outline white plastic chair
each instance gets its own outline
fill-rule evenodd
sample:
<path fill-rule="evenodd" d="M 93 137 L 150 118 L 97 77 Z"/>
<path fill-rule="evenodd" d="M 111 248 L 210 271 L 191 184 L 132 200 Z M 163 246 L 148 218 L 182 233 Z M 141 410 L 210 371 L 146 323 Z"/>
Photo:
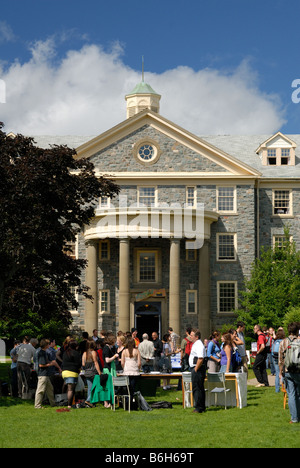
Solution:
<path fill-rule="evenodd" d="M 128 400 L 128 410 L 130 413 L 130 402 L 131 396 L 130 398 L 129 381 L 129 377 L 127 376 L 119 376 L 117 377 L 112 377 L 113 383 L 114 396 L 113 411 L 115 411 L 115 403 L 117 398 L 120 399 L 121 397 L 122 401 L 124 410 L 126 410 L 126 397 Z M 119 388 L 118 387 L 126 388 L 127 389 L 127 393 L 123 394 L 117 394 L 116 396 L 115 388 Z"/>
<path fill-rule="evenodd" d="M 217 406 L 217 395 L 220 394 L 224 393 L 224 395 L 225 411 L 227 408 L 227 399 L 226 397 L 228 392 L 232 390 L 226 387 L 225 373 L 207 373 L 207 385 L 208 393 L 211 393 L 215 395 L 215 406 Z M 216 384 L 220 384 L 216 386 L 215 387 Z"/>
<path fill-rule="evenodd" d="M 185 408 L 187 407 L 186 402 L 187 398 L 186 397 L 187 394 L 188 398 L 188 402 L 189 400 L 192 407 L 193 405 L 193 401 L 192 382 L 191 373 L 187 373 L 183 372 L 182 375 L 182 383 L 184 390 L 184 395 L 183 408 Z M 191 395 L 191 397 L 188 396 Z"/>

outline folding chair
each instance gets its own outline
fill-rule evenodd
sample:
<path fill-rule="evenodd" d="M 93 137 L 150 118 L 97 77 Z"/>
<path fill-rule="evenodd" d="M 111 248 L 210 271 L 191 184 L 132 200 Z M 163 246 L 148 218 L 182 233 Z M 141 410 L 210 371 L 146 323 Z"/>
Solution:
<path fill-rule="evenodd" d="M 116 377 L 112 377 L 113 383 L 114 396 L 113 411 L 115 411 L 115 403 L 117 398 L 120 399 L 121 397 L 122 401 L 124 410 L 126 410 L 125 402 L 127 397 L 128 401 L 128 410 L 130 413 L 130 401 L 131 399 L 129 387 L 129 377 L 127 376 L 120 376 Z M 124 389 L 127 388 L 127 393 L 124 394 L 120 394 L 116 395 L 115 389 L 120 387 Z"/>
<path fill-rule="evenodd" d="M 224 395 L 225 411 L 227 408 L 227 399 L 226 397 L 228 392 L 232 390 L 228 389 L 230 388 L 226 388 L 226 384 L 225 375 L 224 373 L 207 373 L 208 394 L 209 393 L 211 393 L 215 395 L 215 406 L 217 406 L 217 395 L 220 394 L 224 393 Z M 215 384 L 220 384 L 218 385 L 214 387 Z"/>
<path fill-rule="evenodd" d="M 184 391 L 183 408 L 189 407 L 186 404 L 186 395 L 188 396 L 188 400 L 190 403 L 191 408 L 193 405 L 193 399 L 192 384 L 191 373 L 184 373 L 183 371 L 182 376 L 182 382 Z M 190 394 L 190 398 L 189 396 Z"/>

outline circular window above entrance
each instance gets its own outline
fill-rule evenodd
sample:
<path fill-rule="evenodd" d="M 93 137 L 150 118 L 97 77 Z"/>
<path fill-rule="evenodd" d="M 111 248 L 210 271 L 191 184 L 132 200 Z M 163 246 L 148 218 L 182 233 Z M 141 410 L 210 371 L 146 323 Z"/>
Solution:
<path fill-rule="evenodd" d="M 142 140 L 135 144 L 134 149 L 134 155 L 138 162 L 144 165 L 150 165 L 155 163 L 159 158 L 161 153 L 160 150 L 159 145 L 154 141 L 149 139 L 145 140 Z"/>

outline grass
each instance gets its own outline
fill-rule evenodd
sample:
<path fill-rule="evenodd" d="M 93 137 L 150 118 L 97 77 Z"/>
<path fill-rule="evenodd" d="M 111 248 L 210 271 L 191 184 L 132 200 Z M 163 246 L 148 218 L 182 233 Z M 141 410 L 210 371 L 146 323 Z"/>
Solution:
<path fill-rule="evenodd" d="M 173 389 L 166 392 L 159 388 L 156 397 L 146 397 L 149 403 L 163 399 L 173 403 L 173 409 L 161 409 L 150 412 L 136 411 L 129 414 L 122 409 L 118 409 L 114 412 L 99 405 L 92 409 L 75 409 L 68 413 L 57 413 L 55 409 L 48 407 L 43 410 L 34 410 L 33 401 L 24 401 L 10 397 L 0 397 L 0 448 L 140 448 L 190 448 L 300 448 L 300 424 L 289 425 L 290 415 L 288 409 L 283 410 L 283 393 L 276 394 L 274 387 L 258 389 L 248 386 L 248 406 L 242 409 L 234 408 L 210 408 L 203 414 L 193 414 L 191 408 L 182 409 L 182 393 Z M 4 366 L 0 364 L 0 378 L 5 376 Z"/>

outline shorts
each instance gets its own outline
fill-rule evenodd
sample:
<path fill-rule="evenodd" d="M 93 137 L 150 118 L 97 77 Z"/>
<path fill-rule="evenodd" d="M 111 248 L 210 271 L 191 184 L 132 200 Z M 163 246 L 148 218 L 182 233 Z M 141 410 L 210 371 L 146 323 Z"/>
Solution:
<path fill-rule="evenodd" d="M 78 378 L 76 377 L 68 377 L 64 378 L 64 383 L 67 384 L 77 384 L 78 380 Z"/>

